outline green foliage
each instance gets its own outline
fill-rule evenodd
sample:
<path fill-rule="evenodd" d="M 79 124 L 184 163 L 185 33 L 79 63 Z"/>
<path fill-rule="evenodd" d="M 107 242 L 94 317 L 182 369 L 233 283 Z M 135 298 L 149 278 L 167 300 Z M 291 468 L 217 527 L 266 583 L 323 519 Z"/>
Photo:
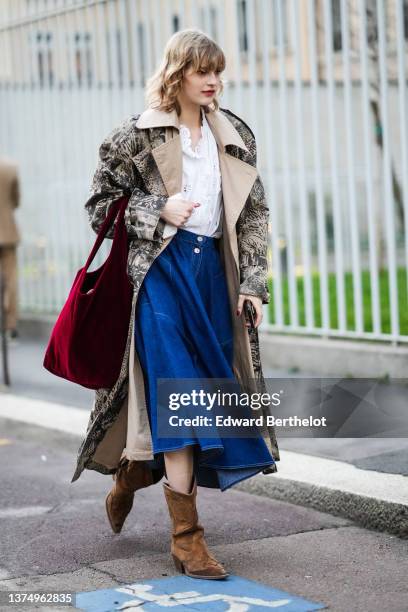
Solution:
<path fill-rule="evenodd" d="M 388 270 L 380 270 L 378 278 L 379 294 L 379 302 L 381 329 L 382 333 L 391 333 L 391 321 L 389 287 L 389 275 Z M 397 283 L 398 303 L 397 307 L 399 318 L 401 335 L 408 335 L 408 316 L 407 273 L 406 268 L 400 266 L 397 270 Z M 372 307 L 373 300 L 370 274 L 369 270 L 363 270 L 361 274 L 363 318 L 363 328 L 365 332 L 373 332 Z M 354 288 L 353 276 L 351 272 L 347 272 L 344 276 L 346 323 L 347 330 L 355 331 L 355 320 L 353 286 Z M 337 297 L 338 293 L 335 273 L 329 273 L 328 280 L 329 324 L 331 329 L 338 329 Z M 312 278 L 313 311 L 316 327 L 322 327 L 320 296 L 320 273 L 313 273 Z M 304 277 L 298 275 L 296 283 L 299 323 L 302 327 L 306 325 L 305 303 L 305 288 Z M 284 276 L 282 284 L 283 305 L 284 321 L 285 325 L 290 325 L 289 292 L 288 278 Z M 273 287 L 273 279 L 269 279 L 269 286 L 271 301 L 269 305 L 270 322 L 275 323 L 275 313 Z"/>

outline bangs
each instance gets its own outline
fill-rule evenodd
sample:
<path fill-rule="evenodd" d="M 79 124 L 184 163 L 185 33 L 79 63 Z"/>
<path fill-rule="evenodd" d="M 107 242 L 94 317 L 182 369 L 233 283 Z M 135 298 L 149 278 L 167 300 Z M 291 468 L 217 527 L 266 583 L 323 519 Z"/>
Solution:
<path fill-rule="evenodd" d="M 206 72 L 211 70 L 222 72 L 225 68 L 225 56 L 221 49 L 217 46 L 210 44 L 192 50 L 192 56 L 188 62 L 186 67 L 192 67 L 195 71 L 202 70 Z"/>

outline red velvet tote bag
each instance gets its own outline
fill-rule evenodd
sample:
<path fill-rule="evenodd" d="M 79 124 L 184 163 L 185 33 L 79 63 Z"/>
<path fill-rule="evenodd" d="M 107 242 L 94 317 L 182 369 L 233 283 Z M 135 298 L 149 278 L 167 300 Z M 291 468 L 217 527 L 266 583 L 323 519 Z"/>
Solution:
<path fill-rule="evenodd" d="M 77 273 L 65 304 L 61 311 L 52 331 L 43 362 L 44 367 L 55 375 L 90 389 L 111 388 L 118 378 L 126 346 L 133 294 L 133 286 L 127 274 L 128 240 L 124 219 L 125 211 L 129 198 L 123 197 L 112 204 L 85 265 Z M 87 271 L 114 219 L 118 215 L 111 249 L 108 257 L 101 267 L 91 272 Z"/>

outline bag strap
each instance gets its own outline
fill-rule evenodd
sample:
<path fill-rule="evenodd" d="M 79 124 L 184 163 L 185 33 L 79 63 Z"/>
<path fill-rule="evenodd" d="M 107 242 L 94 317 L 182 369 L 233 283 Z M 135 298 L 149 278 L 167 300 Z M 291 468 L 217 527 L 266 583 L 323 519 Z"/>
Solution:
<path fill-rule="evenodd" d="M 129 200 L 129 196 L 124 196 L 111 204 L 107 215 L 101 227 L 96 240 L 84 267 L 85 272 L 92 262 L 112 223 L 117 214 L 118 214 L 118 217 L 114 233 L 113 242 L 117 243 L 121 238 L 121 233 L 123 238 L 127 243 L 127 234 L 126 229 L 122 223 L 127 205 Z M 112 249 L 115 247 L 112 243 Z M 119 208 L 119 215 L 118 213 Z"/>

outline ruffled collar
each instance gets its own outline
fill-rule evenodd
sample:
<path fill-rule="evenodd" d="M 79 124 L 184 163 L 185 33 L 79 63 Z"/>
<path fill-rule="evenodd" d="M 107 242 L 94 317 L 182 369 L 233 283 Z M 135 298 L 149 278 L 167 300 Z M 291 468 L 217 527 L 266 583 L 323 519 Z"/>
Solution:
<path fill-rule="evenodd" d="M 202 125 L 201 130 L 202 134 L 194 150 L 192 149 L 192 145 L 191 134 L 190 130 L 185 124 L 180 124 L 180 135 L 183 152 L 184 152 L 191 157 L 200 158 L 204 156 L 204 148 L 206 137 L 206 132 L 209 128 L 203 107 L 201 109 Z"/>

